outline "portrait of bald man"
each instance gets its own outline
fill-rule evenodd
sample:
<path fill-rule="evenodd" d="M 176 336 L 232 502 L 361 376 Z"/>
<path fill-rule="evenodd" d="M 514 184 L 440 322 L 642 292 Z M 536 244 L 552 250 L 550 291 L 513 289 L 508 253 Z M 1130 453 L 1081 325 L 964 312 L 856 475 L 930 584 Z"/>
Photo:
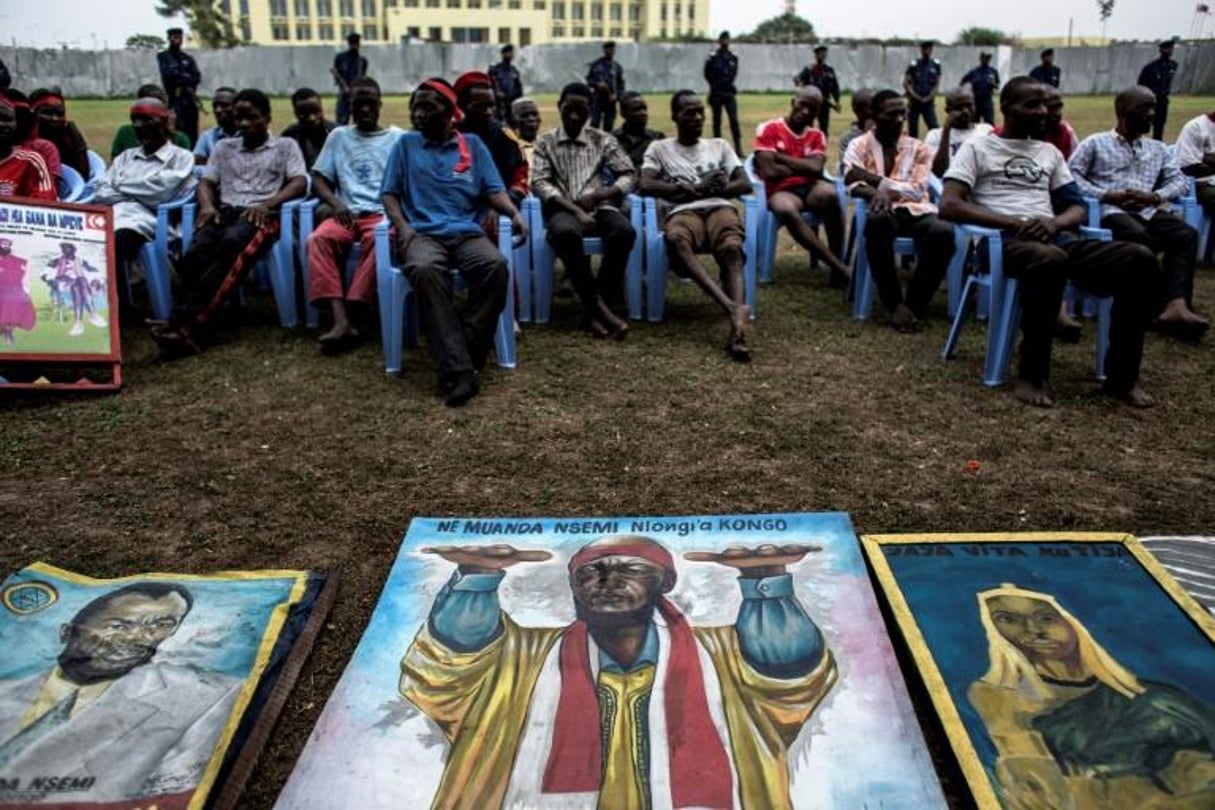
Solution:
<path fill-rule="evenodd" d="M 426 547 L 421 550 L 456 566 L 402 660 L 400 693 L 441 729 L 449 747 L 433 806 L 597 808 L 693 807 L 791 807 L 787 750 L 838 678 L 835 661 L 819 629 L 796 598 L 789 568 L 817 548 L 803 545 L 732 547 L 720 552 L 686 552 L 683 560 L 737 569 L 741 603 L 733 626 L 695 628 L 667 596 L 675 586 L 679 574 L 671 553 L 653 538 L 612 534 L 580 547 L 566 565 L 576 620 L 563 627 L 522 627 L 501 607 L 498 591 L 510 568 L 550 560 L 551 552 L 500 545 Z"/>

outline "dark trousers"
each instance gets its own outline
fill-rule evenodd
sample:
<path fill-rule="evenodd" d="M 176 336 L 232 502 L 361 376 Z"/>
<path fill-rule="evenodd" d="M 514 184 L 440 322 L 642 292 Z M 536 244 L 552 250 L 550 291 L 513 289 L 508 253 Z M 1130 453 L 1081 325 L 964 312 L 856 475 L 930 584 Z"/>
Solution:
<path fill-rule="evenodd" d="M 899 304 L 904 304 L 918 317 L 922 317 L 932 296 L 944 278 L 956 248 L 953 226 L 941 220 L 935 215 L 912 216 L 906 209 L 897 208 L 888 213 L 869 214 L 865 225 L 866 256 L 883 306 L 892 313 Z M 904 298 L 896 267 L 893 245 L 897 236 L 911 236 L 919 253 L 912 280 Z"/>
<path fill-rule="evenodd" d="M 204 327 L 257 260 L 272 244 L 279 231 L 278 220 L 261 229 L 241 217 L 245 209 L 226 206 L 220 209 L 218 221 L 208 223 L 194 233 L 190 248 L 177 264 L 180 287 L 170 321 L 172 328 L 194 331 Z"/>
<path fill-rule="evenodd" d="M 1157 96 L 1156 101 L 1155 112 L 1153 124 L 1153 138 L 1157 140 L 1163 140 L 1163 137 L 1168 115 L 1169 105 L 1169 96 Z"/>
<path fill-rule="evenodd" d="M 1161 287 L 1158 298 L 1159 308 L 1168 302 L 1180 297 L 1192 304 L 1194 274 L 1197 262 L 1198 232 L 1171 212 L 1158 211 L 1151 219 L 1145 220 L 1140 217 L 1125 213 L 1111 214 L 1101 219 L 1101 226 L 1110 230 L 1116 240 L 1144 245 L 1156 254 L 1161 254 Z"/>
<path fill-rule="evenodd" d="M 600 208 L 594 212 L 595 233 L 585 234 L 578 220 L 571 212 L 550 205 L 546 209 L 545 229 L 547 240 L 562 263 L 587 316 L 594 317 L 600 297 L 609 307 L 618 308 L 623 304 L 624 278 L 630 253 L 633 248 L 637 234 L 627 218 L 618 209 Z M 598 277 L 593 276 L 590 259 L 584 252 L 582 241 L 585 236 L 598 236 L 602 239 L 604 252 Z"/>
<path fill-rule="evenodd" d="M 994 125 L 995 123 L 993 100 L 991 96 L 989 95 L 985 97 L 976 97 L 975 102 L 977 116 L 979 121 Z"/>
<path fill-rule="evenodd" d="M 909 100 L 908 111 L 908 134 L 914 138 L 919 138 L 919 119 L 923 118 L 926 130 L 929 131 L 938 127 L 938 121 L 935 106 L 935 99 L 928 102 L 922 102 L 915 100 Z"/>
<path fill-rule="evenodd" d="M 335 116 L 336 123 L 340 126 L 348 124 L 350 116 L 350 97 L 349 93 L 341 92 L 336 103 Z"/>
<path fill-rule="evenodd" d="M 121 228 L 114 231 L 115 243 L 115 256 L 117 264 L 117 271 L 116 278 L 119 285 L 118 294 L 120 323 L 124 324 L 129 323 L 132 302 L 129 294 L 128 265 L 139 258 L 140 251 L 149 239 L 138 232 L 127 228 Z"/>
<path fill-rule="evenodd" d="M 596 93 L 591 109 L 590 126 L 608 132 L 612 131 L 616 115 L 616 102 Z"/>
<path fill-rule="evenodd" d="M 1195 191 L 1198 201 L 1207 212 L 1215 212 L 1215 183 L 1197 183 Z"/>
<path fill-rule="evenodd" d="M 509 274 L 506 260 L 484 234 L 468 234 L 448 237 L 419 235 L 410 241 L 403 257 L 398 257 L 403 272 L 417 294 L 423 329 L 439 380 L 446 381 L 465 371 L 479 371 L 484 367 L 506 299 Z M 458 269 L 467 289 L 467 297 L 463 308 L 457 307 L 453 286 L 453 269 Z"/>
<path fill-rule="evenodd" d="M 825 97 L 819 112 L 817 121 L 819 129 L 823 132 L 824 136 L 829 136 L 829 131 L 831 111 L 829 104 L 830 99 Z"/>
<path fill-rule="evenodd" d="M 1005 273 L 1019 280 L 1022 340 L 1018 375 L 1022 380 L 1044 382 L 1049 378 L 1052 343 L 1065 286 L 1069 278 L 1080 288 L 1099 296 L 1113 296 L 1110 343 L 1105 369 L 1107 386 L 1120 391 L 1128 390 L 1138 382 L 1146 328 L 1155 313 L 1155 288 L 1158 272 L 1155 256 L 1146 248 L 1131 243 L 1075 239 L 1060 245 L 1051 245 L 1005 236 L 1003 257 Z"/>
<path fill-rule="evenodd" d="M 732 94 L 710 94 L 709 100 L 712 116 L 712 125 L 713 137 L 720 138 L 722 130 L 722 115 L 723 109 L 728 117 L 730 130 L 736 150 L 741 150 L 741 133 L 736 96 Z"/>
<path fill-rule="evenodd" d="M 187 135 L 192 148 L 197 143 L 199 132 L 199 112 L 197 98 L 192 94 L 186 94 L 173 99 L 171 105 L 176 117 L 176 130 Z"/>

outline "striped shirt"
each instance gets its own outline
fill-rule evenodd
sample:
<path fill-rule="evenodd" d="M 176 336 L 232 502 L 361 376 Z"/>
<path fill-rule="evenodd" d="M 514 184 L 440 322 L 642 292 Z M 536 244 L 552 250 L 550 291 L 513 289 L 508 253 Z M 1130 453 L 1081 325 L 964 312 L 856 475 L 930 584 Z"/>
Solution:
<path fill-rule="evenodd" d="M 219 187 L 220 200 L 223 205 L 243 208 L 263 202 L 275 196 L 289 180 L 298 177 L 307 179 L 307 171 L 302 154 L 296 142 L 287 138 L 271 136 L 262 144 L 251 150 L 245 148 L 242 137 L 226 138 L 217 142 L 202 176 Z"/>
<path fill-rule="evenodd" d="M 1069 167 L 1082 194 L 1099 199 L 1106 192 L 1132 190 L 1155 193 L 1165 202 L 1180 198 L 1188 191 L 1188 180 L 1181 172 L 1175 159 L 1170 158 L 1167 146 L 1163 142 L 1144 137 L 1129 141 L 1115 131 L 1093 134 L 1083 140 L 1069 159 Z M 1101 204 L 1101 216 L 1125 212 L 1122 208 L 1109 204 Z M 1134 213 L 1146 219 L 1150 218 L 1156 209 L 1148 207 Z"/>
<path fill-rule="evenodd" d="M 611 186 L 617 187 L 625 195 L 631 190 L 636 180 L 636 171 L 630 158 L 613 136 L 598 129 L 585 126 L 576 137 L 568 136 L 562 126 L 540 136 L 536 141 L 531 163 L 531 190 L 542 202 L 562 196 L 575 201 L 584 194 Z M 604 202 L 600 207 L 609 206 Z"/>
<path fill-rule="evenodd" d="M 53 201 L 57 200 L 57 188 L 45 162 L 37 152 L 15 146 L 8 157 L 0 160 L 0 198 L 11 197 L 25 197 Z"/>

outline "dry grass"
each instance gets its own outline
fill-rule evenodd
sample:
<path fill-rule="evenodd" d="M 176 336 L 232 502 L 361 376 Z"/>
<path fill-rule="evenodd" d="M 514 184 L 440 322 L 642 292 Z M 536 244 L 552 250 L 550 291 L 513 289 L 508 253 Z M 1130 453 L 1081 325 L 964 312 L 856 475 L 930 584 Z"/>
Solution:
<path fill-rule="evenodd" d="M 726 323 L 695 289 L 672 282 L 667 324 L 635 326 L 626 344 L 595 343 L 576 332 L 577 314 L 570 301 L 557 301 L 554 325 L 527 329 L 516 372 L 490 372 L 484 395 L 466 409 L 450 412 L 433 397 L 426 352 L 409 352 L 401 379 L 386 378 L 374 344 L 338 360 L 317 355 L 314 334 L 284 332 L 271 323 L 269 301 L 254 300 L 250 323 L 206 355 L 168 366 L 153 363 L 153 345 L 138 331 L 124 341 L 127 386 L 116 397 L 6 399 L 0 441 L 0 569 L 7 572 L 38 559 L 101 577 L 155 569 L 189 572 L 282 566 L 342 570 L 343 584 L 337 606 L 255 776 L 244 807 L 269 808 L 363 629 L 409 520 L 416 515 L 581 515 L 711 513 L 840 509 L 850 512 L 859 531 L 1119 530 L 1140 533 L 1208 533 L 1214 523 L 1215 367 L 1209 349 L 1149 338 L 1144 380 L 1163 402 L 1153 412 L 1134 412 L 1093 395 L 1091 324 L 1082 345 L 1056 347 L 1057 409 L 1033 411 L 980 384 L 982 327 L 971 327 L 955 362 L 939 360 L 946 327 L 941 309 L 926 332 L 904 337 L 880 324 L 849 321 L 840 295 L 785 245 L 774 286 L 761 288 L 752 366 L 733 365 L 720 351 Z M 1201 271 L 1196 294 L 1200 309 L 1214 310 L 1215 282 L 1209 269 Z M 761 107 L 778 114 L 783 98 L 753 97 L 744 106 L 752 123 Z M 105 120 L 85 121 L 86 132 L 108 131 L 122 112 L 111 102 Z M 1093 130 L 1109 99 L 1073 101 L 1073 110 L 1093 107 Z M 1177 100 L 1176 121 L 1200 102 Z"/>

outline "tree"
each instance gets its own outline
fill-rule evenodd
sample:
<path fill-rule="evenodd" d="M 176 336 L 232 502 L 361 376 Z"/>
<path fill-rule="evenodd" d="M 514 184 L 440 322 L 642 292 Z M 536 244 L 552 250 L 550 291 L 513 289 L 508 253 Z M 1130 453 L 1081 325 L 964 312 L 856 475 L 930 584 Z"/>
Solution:
<path fill-rule="evenodd" d="M 211 0 L 160 0 L 155 11 L 163 17 L 185 16 L 192 34 L 204 48 L 229 48 L 241 43 L 231 20 L 219 10 L 218 5 Z"/>
<path fill-rule="evenodd" d="M 761 22 L 751 33 L 740 36 L 738 41 L 747 42 L 778 42 L 803 44 L 817 42 L 814 26 L 807 20 L 795 14 L 787 13 Z"/>
<path fill-rule="evenodd" d="M 954 41 L 956 45 L 984 46 L 991 47 L 1006 44 L 1014 44 L 1014 38 L 997 29 L 978 27 L 972 27 L 961 30 Z"/>
<path fill-rule="evenodd" d="M 1102 27 L 1102 39 L 1105 40 L 1106 36 L 1106 24 L 1114 9 L 1115 4 L 1115 0 L 1097 0 L 1098 9 Z"/>
<path fill-rule="evenodd" d="M 149 50 L 158 51 L 162 49 L 166 46 L 166 42 L 162 37 L 151 34 L 135 34 L 126 39 L 125 46 L 127 49 L 140 50 Z"/>

